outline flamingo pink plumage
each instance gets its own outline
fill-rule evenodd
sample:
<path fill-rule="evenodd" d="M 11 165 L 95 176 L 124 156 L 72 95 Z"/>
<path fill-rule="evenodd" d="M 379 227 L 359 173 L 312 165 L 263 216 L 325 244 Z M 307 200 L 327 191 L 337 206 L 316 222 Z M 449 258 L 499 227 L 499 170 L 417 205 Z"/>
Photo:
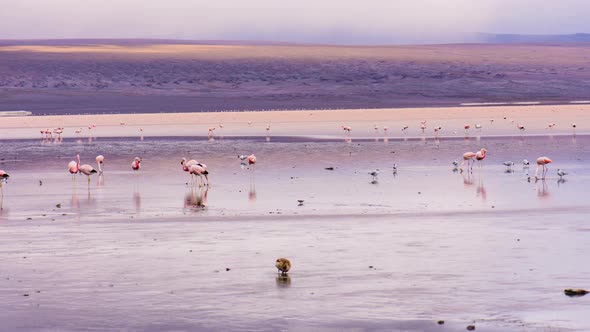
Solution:
<path fill-rule="evenodd" d="M 469 171 L 470 167 L 470 164 L 476 156 L 476 153 L 472 152 L 467 152 L 463 154 L 463 161 L 460 166 L 459 169 L 462 173 L 463 171 L 463 166 L 467 161 L 467 167 Z M 472 165 L 471 163 L 471 167 L 472 169 Z"/>
<path fill-rule="evenodd" d="M 485 159 L 487 152 L 488 151 L 484 148 L 481 149 L 481 150 L 476 153 L 476 160 L 478 161 L 479 165 L 480 168 L 481 166 L 481 164 L 484 159 Z"/>
<path fill-rule="evenodd" d="M 538 171 L 541 166 L 543 170 L 542 173 L 542 179 L 544 179 L 548 169 L 546 165 L 550 163 L 552 163 L 552 161 L 550 158 L 543 156 L 544 157 L 539 157 L 536 162 L 537 162 L 536 172 L 535 173 L 535 180 L 538 180 Z"/>
<path fill-rule="evenodd" d="M 99 155 L 96 157 L 96 161 L 98 166 L 99 174 L 102 174 L 103 172 L 102 166 L 104 163 L 104 157 L 103 155 Z"/>
<path fill-rule="evenodd" d="M 131 165 L 133 171 L 138 171 L 140 168 L 140 164 L 142 160 L 141 158 L 137 157 L 135 157 Z"/>

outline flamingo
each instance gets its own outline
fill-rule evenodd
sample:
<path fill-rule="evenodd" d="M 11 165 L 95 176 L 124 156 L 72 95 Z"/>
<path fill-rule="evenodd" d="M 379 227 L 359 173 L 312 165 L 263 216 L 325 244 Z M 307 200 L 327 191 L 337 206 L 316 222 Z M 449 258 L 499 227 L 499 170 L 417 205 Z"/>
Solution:
<path fill-rule="evenodd" d="M 206 180 L 207 178 L 208 172 L 206 168 L 207 167 L 202 164 L 195 164 L 191 166 L 189 171 L 190 173 L 195 175 L 198 176 L 201 181 L 199 182 L 198 180 L 198 184 L 200 188 L 201 186 L 201 182 L 203 182 L 202 176 L 205 175 Z M 207 181 L 207 186 L 208 184 L 208 179 Z"/>
<path fill-rule="evenodd" d="M 79 155 L 77 155 L 77 158 L 78 162 L 77 162 L 73 160 L 68 163 L 68 170 L 69 172 L 72 176 L 72 180 L 76 179 L 75 178 L 74 175 L 79 173 Z"/>
<path fill-rule="evenodd" d="M 421 121 L 421 123 L 420 127 L 422 131 L 422 133 L 424 133 L 426 128 L 427 128 L 426 123 L 428 121 L 424 120 L 426 121 Z"/>
<path fill-rule="evenodd" d="M 99 155 L 95 158 L 98 166 L 99 174 L 101 174 L 103 173 L 102 166 L 104 163 L 104 157 L 103 155 Z"/>
<path fill-rule="evenodd" d="M 538 172 L 540 167 L 542 167 L 542 179 L 544 179 L 548 169 L 546 165 L 550 163 L 552 163 L 552 161 L 550 158 L 546 157 L 539 157 L 536 162 L 537 162 L 537 165 L 535 175 L 535 180 L 538 180 Z"/>
<path fill-rule="evenodd" d="M 523 124 L 519 123 L 518 122 L 517 127 L 520 130 L 521 134 L 524 133 L 525 129 L 525 126 Z"/>
<path fill-rule="evenodd" d="M 350 133 L 352 129 L 350 126 L 342 125 L 342 129 L 344 130 L 346 136 L 350 136 Z"/>
<path fill-rule="evenodd" d="M 247 157 L 248 165 L 251 166 L 252 171 L 254 168 L 255 163 L 256 165 L 257 160 L 256 156 L 253 154 L 251 154 L 251 155 Z"/>
<path fill-rule="evenodd" d="M 213 131 L 217 128 L 215 127 L 210 127 L 208 130 L 208 137 L 211 138 L 213 137 Z"/>
<path fill-rule="evenodd" d="M 478 162 L 480 168 L 481 168 L 481 164 L 484 159 L 485 159 L 487 151 L 485 148 L 483 148 L 478 152 L 476 154 L 476 159 Z"/>
<path fill-rule="evenodd" d="M 0 187 L 1 199 L 0 210 L 4 209 L 3 208 L 3 200 L 4 196 L 3 191 L 3 182 L 6 182 L 9 177 L 10 177 L 8 173 L 7 174 L 4 170 L 0 170 Z"/>
<path fill-rule="evenodd" d="M 464 124 L 465 134 L 467 138 L 469 135 L 470 124 Z"/>
<path fill-rule="evenodd" d="M 269 124 L 267 124 L 266 128 L 267 136 L 271 128 L 271 125 Z"/>
<path fill-rule="evenodd" d="M 477 157 L 476 156 L 476 153 L 472 152 L 467 152 L 463 154 L 463 161 L 459 167 L 459 169 L 462 173 L 463 171 L 463 166 L 467 161 L 467 166 L 468 170 L 472 169 L 473 164 L 472 166 L 473 158 Z M 471 163 L 471 167 L 470 165 Z"/>
<path fill-rule="evenodd" d="M 142 160 L 140 157 L 135 157 L 131 165 L 133 171 L 139 171 L 140 167 L 140 164 Z"/>
<path fill-rule="evenodd" d="M 443 127 L 439 126 L 434 128 L 435 138 L 438 139 L 439 133 L 439 132 L 442 128 Z"/>
<path fill-rule="evenodd" d="M 182 158 L 181 163 L 183 171 L 188 172 L 189 172 L 190 180 L 188 181 L 192 182 L 193 178 L 193 176 L 191 172 L 190 171 L 190 167 L 198 163 L 196 160 L 189 160 L 188 162 L 186 158 Z"/>
<path fill-rule="evenodd" d="M 90 175 L 98 172 L 90 165 L 86 164 L 83 165 L 79 166 L 78 167 L 78 171 L 83 174 L 86 175 L 87 175 L 88 181 L 88 189 L 90 186 Z M 78 161 L 78 166 L 80 163 L 80 158 L 78 153 L 77 157 Z"/>

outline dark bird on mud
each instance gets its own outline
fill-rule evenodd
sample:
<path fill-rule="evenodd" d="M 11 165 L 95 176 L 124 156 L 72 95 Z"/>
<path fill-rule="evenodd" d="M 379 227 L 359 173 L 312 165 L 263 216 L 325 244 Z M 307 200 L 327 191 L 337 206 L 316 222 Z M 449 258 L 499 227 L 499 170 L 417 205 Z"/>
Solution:
<path fill-rule="evenodd" d="M 278 270 L 281 274 L 282 275 L 287 275 L 287 273 L 291 268 L 291 261 L 286 258 L 278 258 L 276 261 L 275 265 Z"/>

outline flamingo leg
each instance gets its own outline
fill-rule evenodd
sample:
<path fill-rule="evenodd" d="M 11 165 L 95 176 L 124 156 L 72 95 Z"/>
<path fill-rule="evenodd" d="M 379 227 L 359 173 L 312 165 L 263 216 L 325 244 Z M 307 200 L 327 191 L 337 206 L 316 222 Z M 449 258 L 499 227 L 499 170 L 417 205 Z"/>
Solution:
<path fill-rule="evenodd" d="M 539 167 L 541 165 L 537 165 L 535 173 L 535 179 L 538 179 L 538 175 Z"/>

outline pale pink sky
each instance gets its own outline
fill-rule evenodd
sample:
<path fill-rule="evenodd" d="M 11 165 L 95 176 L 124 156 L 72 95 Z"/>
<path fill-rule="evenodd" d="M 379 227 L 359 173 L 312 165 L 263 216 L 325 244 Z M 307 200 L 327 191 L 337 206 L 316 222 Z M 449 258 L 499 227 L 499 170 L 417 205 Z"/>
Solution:
<path fill-rule="evenodd" d="M 462 33 L 477 32 L 544 34 L 561 34 L 590 31 L 590 1 L 584 0 L 342 0 L 303 0 L 291 1 L 269 0 L 25 0 L 0 0 L 0 39 L 63 38 L 164 38 L 199 39 L 261 40 L 332 43 L 400 43 L 460 41 Z"/>

